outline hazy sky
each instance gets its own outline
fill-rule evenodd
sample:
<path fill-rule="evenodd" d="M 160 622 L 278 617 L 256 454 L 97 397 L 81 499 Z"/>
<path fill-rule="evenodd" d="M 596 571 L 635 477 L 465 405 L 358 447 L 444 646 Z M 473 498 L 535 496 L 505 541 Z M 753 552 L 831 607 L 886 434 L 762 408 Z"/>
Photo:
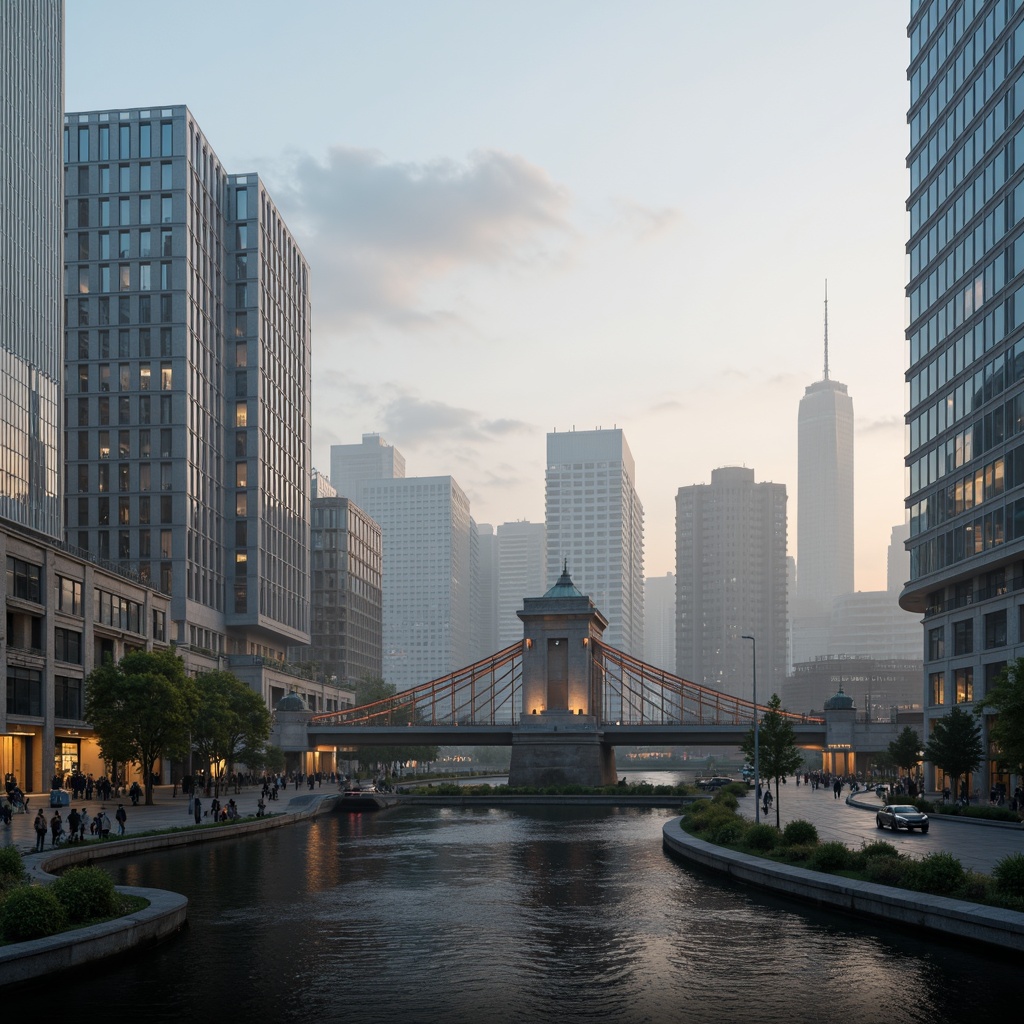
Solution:
<path fill-rule="evenodd" d="M 245 0 L 66 0 L 67 109 L 71 110 L 187 104 L 229 173 L 260 172 L 313 268 L 313 465 L 329 470 L 329 447 L 377 431 L 406 455 L 408 475 L 452 474 L 468 494 L 476 521 L 543 520 L 546 432 L 622 426 L 636 461 L 649 576 L 674 571 L 674 498 L 677 487 L 707 482 L 716 467 L 743 464 L 789 491 L 789 552 L 796 553 L 797 407 L 806 385 L 822 376 L 823 281 L 828 278 L 830 376 L 849 385 L 856 417 L 856 587 L 882 589 L 890 528 L 904 519 L 904 308 L 907 172 L 907 0 L 621 0 L 378 0 Z"/>

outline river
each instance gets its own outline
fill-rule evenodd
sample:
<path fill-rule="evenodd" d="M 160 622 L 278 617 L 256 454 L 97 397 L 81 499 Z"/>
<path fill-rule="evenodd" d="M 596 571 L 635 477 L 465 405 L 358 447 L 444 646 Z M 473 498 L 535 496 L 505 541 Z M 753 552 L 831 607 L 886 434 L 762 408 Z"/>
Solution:
<path fill-rule="evenodd" d="M 310 822 L 241 839 L 189 847 L 109 865 L 119 883 L 152 885 L 184 892 L 190 898 L 189 927 L 178 937 L 112 965 L 93 967 L 56 986 L 46 983 L 7 999 L 7 1013 L 41 1001 L 40 1011 L 86 1022 L 139 1014 L 144 1022 L 269 1021 L 429 1024 L 573 1024 L 586 1021 L 798 1024 L 821 1021 L 956 1024 L 987 1018 L 1018 1019 L 1020 973 L 1008 958 L 985 955 L 802 908 L 698 873 L 663 853 L 660 830 L 669 811 L 599 808 L 463 809 L 406 806 L 371 815 L 332 814 Z"/>

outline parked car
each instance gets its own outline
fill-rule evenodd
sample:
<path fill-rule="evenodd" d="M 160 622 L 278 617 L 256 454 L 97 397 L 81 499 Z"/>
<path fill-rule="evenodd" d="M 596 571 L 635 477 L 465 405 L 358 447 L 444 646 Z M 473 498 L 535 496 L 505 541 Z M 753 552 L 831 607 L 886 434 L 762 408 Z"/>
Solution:
<path fill-rule="evenodd" d="M 710 791 L 716 790 L 736 781 L 738 781 L 730 777 L 712 777 L 710 778 L 702 778 L 696 780 L 696 784 L 701 790 Z"/>
<path fill-rule="evenodd" d="M 929 828 L 929 819 L 927 815 L 911 805 L 892 805 L 886 804 L 876 814 L 876 826 L 881 829 L 888 826 L 894 832 L 903 827 L 909 831 L 919 828 L 922 833 L 927 833 Z"/>

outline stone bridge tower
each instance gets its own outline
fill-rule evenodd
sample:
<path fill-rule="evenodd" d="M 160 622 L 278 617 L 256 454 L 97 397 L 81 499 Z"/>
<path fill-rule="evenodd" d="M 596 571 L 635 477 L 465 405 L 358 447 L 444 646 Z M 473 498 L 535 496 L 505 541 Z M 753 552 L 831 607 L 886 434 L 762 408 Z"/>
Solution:
<path fill-rule="evenodd" d="M 592 601 L 574 586 L 565 566 L 558 582 L 541 598 L 525 598 L 523 609 L 517 612 L 524 625 L 524 646 L 522 660 L 522 702 L 518 732 L 512 744 L 509 786 L 541 786 L 577 784 L 591 786 L 615 784 L 616 778 L 613 747 L 603 741 L 600 723 L 602 716 L 600 678 L 595 669 L 594 639 L 600 639 L 608 623 Z"/>

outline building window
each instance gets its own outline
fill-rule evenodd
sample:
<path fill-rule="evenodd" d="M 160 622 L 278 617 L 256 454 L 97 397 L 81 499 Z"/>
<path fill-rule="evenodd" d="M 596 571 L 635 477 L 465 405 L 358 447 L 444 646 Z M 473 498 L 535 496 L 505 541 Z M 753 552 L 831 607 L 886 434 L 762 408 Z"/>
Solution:
<path fill-rule="evenodd" d="M 36 670 L 9 665 L 7 671 L 7 711 L 8 715 L 33 716 L 42 716 L 42 673 Z"/>
<path fill-rule="evenodd" d="M 80 632 L 57 627 L 54 632 L 55 652 L 55 658 L 59 661 L 72 664 L 82 664 L 82 636 Z"/>
<path fill-rule="evenodd" d="M 70 614 L 81 616 L 83 612 L 83 597 L 82 582 L 58 576 L 58 606 L 61 611 Z"/>
<path fill-rule="evenodd" d="M 944 672 L 929 673 L 929 701 L 930 705 L 942 705 L 945 703 L 944 682 Z"/>
<path fill-rule="evenodd" d="M 42 571 L 41 566 L 32 564 L 11 556 L 7 556 L 7 595 L 36 603 L 41 603 L 42 585 Z"/>
<path fill-rule="evenodd" d="M 967 703 L 972 702 L 974 698 L 973 689 L 973 668 L 969 667 L 955 670 L 955 685 L 956 703 Z"/>
<path fill-rule="evenodd" d="M 82 716 L 81 705 L 82 680 L 77 678 L 62 676 L 54 676 L 55 717 L 62 719 L 81 720 Z"/>
<path fill-rule="evenodd" d="M 954 656 L 966 655 L 973 652 L 973 619 L 965 619 L 953 623 Z"/>
<path fill-rule="evenodd" d="M 945 656 L 944 651 L 944 627 L 942 626 L 928 630 L 928 660 L 931 661 L 941 660 Z"/>
<path fill-rule="evenodd" d="M 984 619 L 985 631 L 985 645 L 987 649 L 1004 646 L 1007 642 L 1007 618 L 1006 609 L 987 614 Z"/>

